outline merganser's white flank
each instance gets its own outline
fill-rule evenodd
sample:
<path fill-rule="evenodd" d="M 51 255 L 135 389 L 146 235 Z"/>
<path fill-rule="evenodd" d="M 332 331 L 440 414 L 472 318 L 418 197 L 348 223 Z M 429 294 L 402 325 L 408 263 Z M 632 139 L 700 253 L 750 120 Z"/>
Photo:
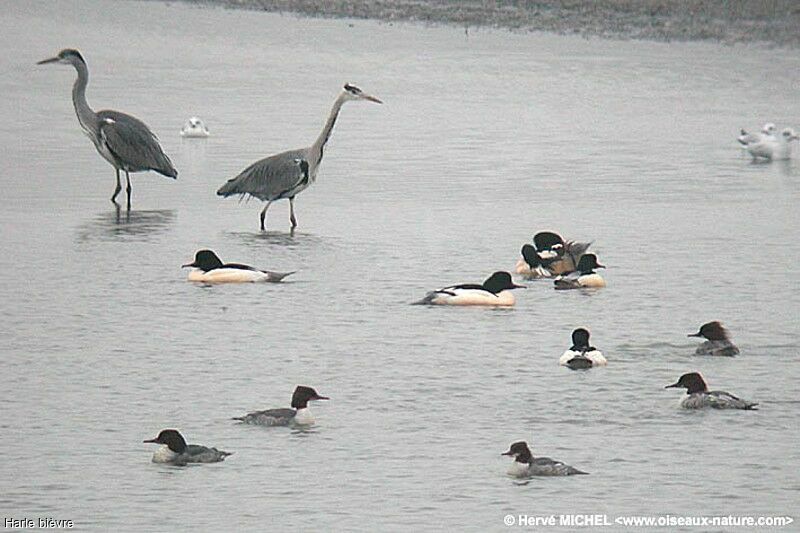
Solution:
<path fill-rule="evenodd" d="M 570 368 L 574 370 L 590 368 L 594 366 L 605 366 L 608 362 L 601 352 L 589 344 L 590 332 L 583 328 L 577 328 L 572 333 L 572 339 L 573 345 L 559 358 L 559 364 Z"/>
<path fill-rule="evenodd" d="M 237 420 L 247 424 L 269 426 L 279 426 L 296 425 L 301 426 L 314 424 L 315 420 L 310 411 L 308 405 L 308 401 L 327 400 L 330 398 L 319 395 L 313 388 L 305 386 L 297 386 L 293 394 L 291 404 L 291 408 L 281 408 L 252 412 L 241 417 L 234 417 L 233 420 Z"/>
<path fill-rule="evenodd" d="M 187 138 L 205 138 L 210 135 L 209 131 L 202 120 L 198 117 L 191 117 L 185 124 L 180 133 L 181 136 Z"/>
<path fill-rule="evenodd" d="M 526 288 L 523 286 L 514 284 L 508 272 L 499 271 L 494 273 L 481 284 L 465 284 L 446 287 L 429 293 L 421 300 L 414 304 L 439 305 L 482 306 L 513 306 L 515 302 L 514 294 L 509 291 L 518 288 Z"/>
<path fill-rule="evenodd" d="M 699 373 L 694 372 L 682 375 L 676 383 L 666 386 L 665 388 L 687 388 L 687 395 L 681 402 L 681 407 L 688 409 L 699 409 L 709 407 L 717 409 L 732 409 L 753 410 L 758 404 L 741 399 L 729 393 L 721 391 L 708 391 L 707 385 L 702 377 Z"/>
<path fill-rule="evenodd" d="M 727 330 L 722 325 L 719 321 L 712 321 L 701 326 L 700 330 L 696 333 L 687 335 L 690 337 L 702 337 L 708 339 L 696 348 L 695 355 L 727 356 L 731 357 L 739 354 L 739 349 L 729 339 Z"/>
<path fill-rule="evenodd" d="M 225 197 L 233 195 L 249 195 L 267 203 L 260 214 L 260 229 L 265 231 L 265 219 L 267 210 L 273 201 L 288 199 L 290 204 L 290 222 L 293 230 L 297 225 L 294 209 L 294 198 L 316 180 L 317 174 L 323 155 L 324 148 L 329 139 L 342 106 L 349 101 L 368 101 L 381 104 L 381 100 L 364 92 L 354 85 L 346 84 L 334 102 L 327 120 L 320 134 L 314 143 L 309 147 L 284 152 L 259 160 L 245 169 L 237 176 L 229 180 L 219 188 L 216 194 Z M 305 168 L 295 162 L 300 161 L 305 162 Z"/>
<path fill-rule="evenodd" d="M 161 431 L 156 438 L 142 441 L 145 443 L 154 443 L 161 444 L 152 457 L 152 461 L 156 463 L 167 463 L 181 466 L 190 463 L 211 463 L 224 461 L 226 457 L 232 455 L 232 452 L 228 452 L 199 445 L 188 445 L 183 437 L 177 430 L 171 429 L 166 429 Z"/>
<path fill-rule="evenodd" d="M 607 286 L 605 280 L 593 270 L 596 268 L 607 268 L 599 263 L 595 254 L 590 253 L 582 255 L 577 266 L 577 271 L 569 275 L 564 276 L 560 276 L 554 280 L 554 288 L 558 290 L 577 289 L 600 288 Z"/>
<path fill-rule="evenodd" d="M 183 269 L 188 266 L 193 268 L 188 277 L 188 281 L 207 283 L 236 283 L 259 282 L 279 282 L 295 272 L 277 272 L 257 269 L 251 266 L 235 263 L 223 263 L 217 255 L 211 250 L 201 250 L 196 253 L 194 262 L 182 265 Z"/>
<path fill-rule="evenodd" d="M 500 455 L 515 457 L 514 462 L 508 472 L 509 475 L 518 478 L 525 478 L 535 476 L 564 476 L 585 474 L 589 473 L 578 470 L 573 467 L 547 457 L 542 457 L 534 458 L 525 441 L 520 441 L 511 444 L 510 449 Z"/>

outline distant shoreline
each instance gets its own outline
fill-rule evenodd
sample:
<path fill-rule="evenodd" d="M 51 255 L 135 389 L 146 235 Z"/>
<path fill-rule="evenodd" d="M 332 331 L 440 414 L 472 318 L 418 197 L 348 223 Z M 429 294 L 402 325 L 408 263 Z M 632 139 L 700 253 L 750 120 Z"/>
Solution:
<path fill-rule="evenodd" d="M 314 17 L 372 19 L 389 22 L 402 21 L 430 24 L 448 24 L 468 28 L 492 27 L 518 31 L 539 31 L 590 37 L 660 41 L 702 41 L 728 44 L 753 43 L 790 48 L 800 48 L 800 2 L 793 0 L 623 0 L 491 0 L 193 0 L 181 0 L 193 4 L 219 5 L 229 8 L 292 13 Z"/>

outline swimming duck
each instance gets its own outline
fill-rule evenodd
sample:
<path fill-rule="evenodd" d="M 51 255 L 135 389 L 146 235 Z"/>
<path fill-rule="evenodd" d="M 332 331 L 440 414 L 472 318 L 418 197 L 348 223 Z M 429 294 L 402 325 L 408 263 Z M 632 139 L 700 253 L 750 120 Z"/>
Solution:
<path fill-rule="evenodd" d="M 265 282 L 278 282 L 295 272 L 276 272 L 257 269 L 251 266 L 235 263 L 229 263 L 223 264 L 219 257 L 211 250 L 201 250 L 196 253 L 194 262 L 182 265 L 182 268 L 189 267 L 194 268 L 187 277 L 188 281 L 208 283 Z"/>
<path fill-rule="evenodd" d="M 142 441 L 145 443 L 155 443 L 163 445 L 157 449 L 152 458 L 152 462 L 157 463 L 167 463 L 180 466 L 190 463 L 213 463 L 222 461 L 233 453 L 199 445 L 188 445 L 182 435 L 176 429 L 166 429 L 161 431 L 156 438 Z"/>
<path fill-rule="evenodd" d="M 578 470 L 573 467 L 546 457 L 542 457 L 534 458 L 525 441 L 521 441 L 511 444 L 510 449 L 500 455 L 515 457 L 515 461 L 507 473 L 513 477 L 522 478 L 534 476 L 564 476 L 584 474 L 589 473 Z"/>
<path fill-rule="evenodd" d="M 197 117 L 190 117 L 180 132 L 181 137 L 192 138 L 205 138 L 210 135 L 209 131 L 201 119 Z"/>
<path fill-rule="evenodd" d="M 702 337 L 708 339 L 698 346 L 694 355 L 729 356 L 734 356 L 739 354 L 739 349 L 729 340 L 727 331 L 719 321 L 713 321 L 702 325 L 698 332 L 693 334 L 689 334 L 688 337 Z"/>
<path fill-rule="evenodd" d="M 734 409 L 753 410 L 758 403 L 749 402 L 741 399 L 729 393 L 720 391 L 708 391 L 707 385 L 702 377 L 699 373 L 693 372 L 682 375 L 676 383 L 667 386 L 664 388 L 687 388 L 687 396 L 681 402 L 681 407 L 688 409 L 699 409 L 709 407 L 717 409 Z"/>
<path fill-rule="evenodd" d="M 515 267 L 515 273 L 530 279 L 566 274 L 575 271 L 578 260 L 590 246 L 592 242 L 586 243 L 571 241 L 564 241 L 561 236 L 553 232 L 538 232 L 533 238 L 534 246 L 527 244 L 523 246 L 521 251 L 523 258 L 518 261 Z"/>
<path fill-rule="evenodd" d="M 291 408 L 281 408 L 252 412 L 240 417 L 234 417 L 233 419 L 247 424 L 269 426 L 280 426 L 295 425 L 304 426 L 314 424 L 315 420 L 308 407 L 308 401 L 327 400 L 330 398 L 319 395 L 313 388 L 305 386 L 297 386 L 293 394 L 291 402 Z"/>
<path fill-rule="evenodd" d="M 745 145 L 753 160 L 764 160 L 768 161 L 777 160 L 788 160 L 791 156 L 791 142 L 800 138 L 792 128 L 786 128 L 782 131 L 780 136 L 763 136 L 759 141 Z"/>
<path fill-rule="evenodd" d="M 605 268 L 605 266 L 598 263 L 597 258 L 595 254 L 590 253 L 582 255 L 577 266 L 577 271 L 569 275 L 564 276 L 560 276 L 554 280 L 554 288 L 558 290 L 589 288 L 601 288 L 606 286 L 605 280 L 593 270 L 597 268 Z"/>
<path fill-rule="evenodd" d="M 499 271 L 494 273 L 481 284 L 465 284 L 446 287 L 438 290 L 429 292 L 424 298 L 414 304 L 441 305 L 453 305 L 470 306 L 474 305 L 487 306 L 513 306 L 515 302 L 514 294 L 509 291 L 518 288 L 526 288 L 523 286 L 514 284 L 508 272 Z"/>
<path fill-rule="evenodd" d="M 515 270 L 516 273 L 521 275 L 527 279 L 551 278 L 555 275 L 545 267 L 543 261 L 533 245 L 525 244 L 521 250 L 522 259 L 518 260 Z"/>
<path fill-rule="evenodd" d="M 572 333 L 572 339 L 573 345 L 559 358 L 559 364 L 570 368 L 574 370 L 590 368 L 594 366 L 603 366 L 607 364 L 607 360 L 599 350 L 589 344 L 590 332 L 583 328 L 577 328 Z"/>

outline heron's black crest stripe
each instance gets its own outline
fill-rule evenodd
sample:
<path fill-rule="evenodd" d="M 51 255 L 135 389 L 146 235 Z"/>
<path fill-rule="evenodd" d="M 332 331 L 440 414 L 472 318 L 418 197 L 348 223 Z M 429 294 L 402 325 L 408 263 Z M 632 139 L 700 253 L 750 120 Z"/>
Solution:
<path fill-rule="evenodd" d="M 360 88 L 357 87 L 348 83 L 344 85 L 344 89 L 354 94 L 358 94 L 362 92 Z"/>
<path fill-rule="evenodd" d="M 76 57 L 85 63 L 84 59 L 78 50 L 74 49 L 65 49 L 59 54 L 61 57 L 72 56 Z"/>

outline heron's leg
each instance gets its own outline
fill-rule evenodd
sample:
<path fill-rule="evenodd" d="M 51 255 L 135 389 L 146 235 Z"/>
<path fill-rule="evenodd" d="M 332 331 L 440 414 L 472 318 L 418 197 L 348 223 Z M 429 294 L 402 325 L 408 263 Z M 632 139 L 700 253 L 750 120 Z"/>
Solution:
<path fill-rule="evenodd" d="M 125 173 L 126 175 L 126 180 L 127 184 L 126 188 L 127 196 L 127 209 L 130 210 L 131 208 L 131 186 L 129 173 L 126 169 Z"/>
<path fill-rule="evenodd" d="M 290 221 L 292 225 L 291 228 L 293 230 L 297 227 L 297 223 L 294 212 L 294 196 L 293 196 L 289 198 L 290 206 Z"/>
<path fill-rule="evenodd" d="M 266 213 L 268 208 L 272 202 L 273 201 L 268 201 L 266 205 L 262 211 L 260 215 L 260 228 L 263 232 L 265 229 L 265 223 Z"/>
<path fill-rule="evenodd" d="M 116 174 L 116 187 L 114 192 L 111 198 L 112 203 L 116 204 L 116 198 L 120 191 L 121 191 L 120 174 L 119 169 L 115 168 Z"/>

